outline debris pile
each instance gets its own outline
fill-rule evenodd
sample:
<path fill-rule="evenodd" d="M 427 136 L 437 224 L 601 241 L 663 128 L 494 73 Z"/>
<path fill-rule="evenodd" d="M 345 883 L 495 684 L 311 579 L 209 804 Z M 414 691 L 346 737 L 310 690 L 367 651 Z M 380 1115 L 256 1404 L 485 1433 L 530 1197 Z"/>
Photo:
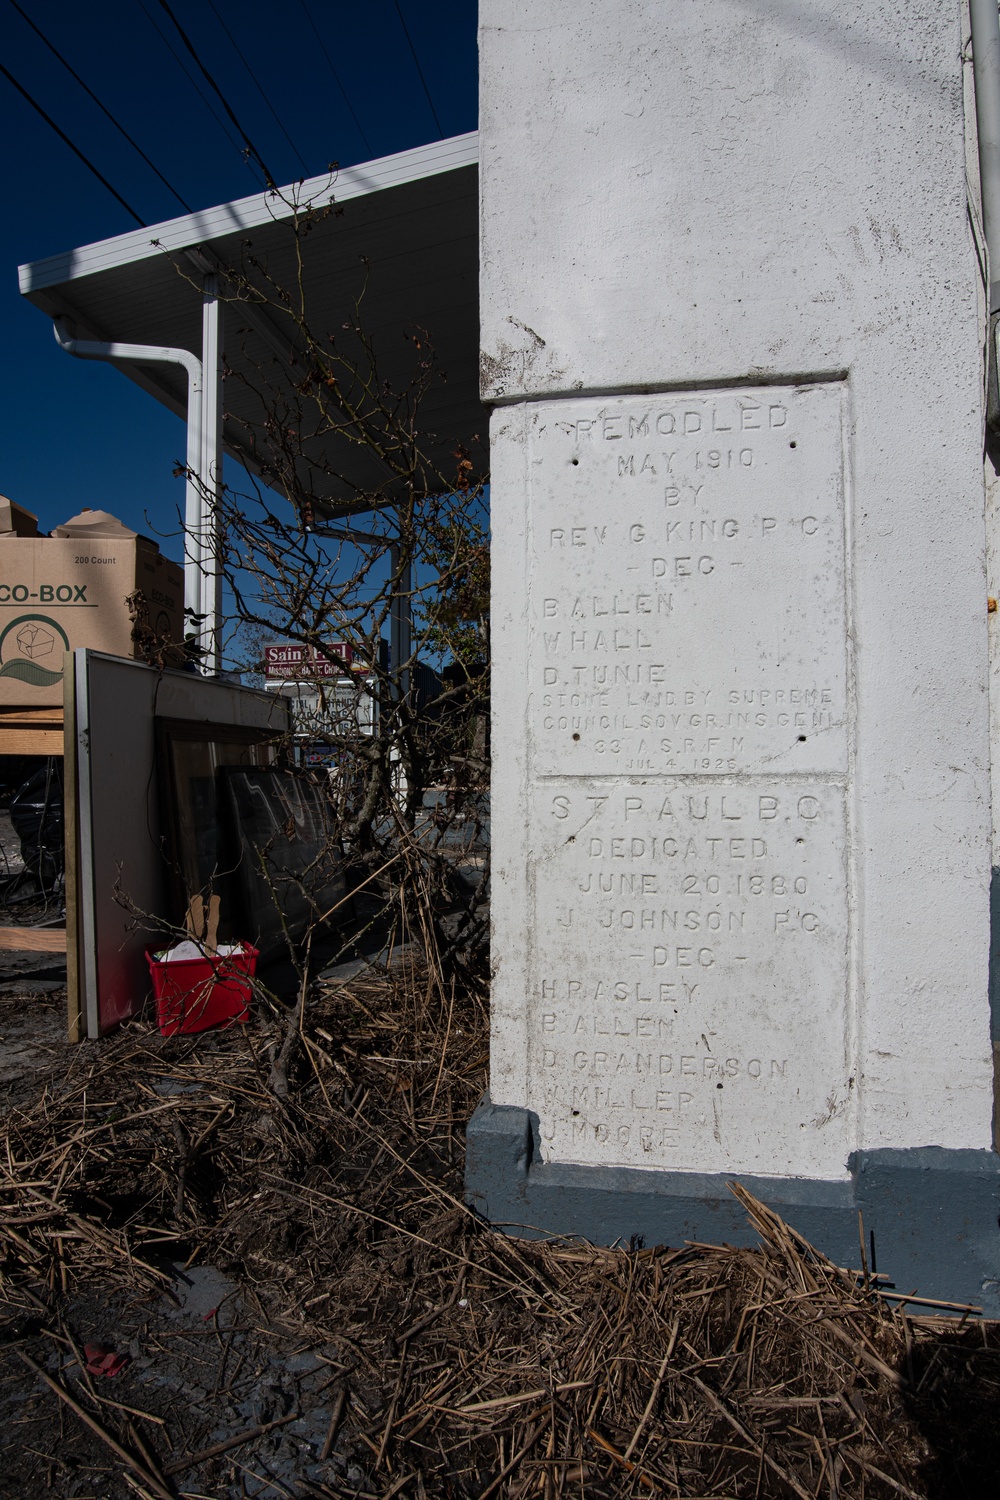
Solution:
<path fill-rule="evenodd" d="M 73 1050 L 68 1067 L 36 1075 L 10 1097 L 0 1162 L 4 1311 L 0 1421 L 19 1443 L 0 1480 L 0 1494 L 24 1494 L 29 1472 L 55 1495 L 327 1496 L 582 1497 L 916 1497 L 925 1500 L 990 1493 L 1000 1464 L 1000 1330 L 969 1317 L 909 1317 L 888 1304 L 863 1274 L 834 1267 L 742 1188 L 733 1187 L 761 1240 L 759 1249 L 704 1246 L 619 1248 L 509 1240 L 480 1223 L 461 1201 L 461 1131 L 486 1082 L 486 1010 L 482 995 L 442 990 L 439 978 L 413 971 L 317 987 L 291 1049 L 284 1016 L 221 1033 L 163 1038 L 147 1023 Z M 184 1299 L 201 1274 L 211 1308 Z M 279 1052 L 288 1094 L 273 1087 Z"/>

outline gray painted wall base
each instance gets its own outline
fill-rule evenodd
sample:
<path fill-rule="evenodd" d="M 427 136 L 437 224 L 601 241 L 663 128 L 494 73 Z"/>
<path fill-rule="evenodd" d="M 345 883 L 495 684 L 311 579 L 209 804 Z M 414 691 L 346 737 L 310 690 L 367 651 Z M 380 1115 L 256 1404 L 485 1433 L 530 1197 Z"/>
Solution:
<path fill-rule="evenodd" d="M 858 1152 L 849 1160 L 850 1180 L 843 1182 L 740 1175 L 741 1183 L 838 1264 L 855 1267 L 859 1264 L 858 1209 L 862 1212 L 866 1235 L 873 1234 L 878 1271 L 891 1277 L 896 1290 L 982 1306 L 985 1316 L 1000 1317 L 1000 1157 L 989 1151 L 928 1148 Z M 489 1223 L 518 1237 L 577 1236 L 604 1246 L 638 1237 L 646 1244 L 682 1245 L 687 1240 L 752 1246 L 757 1240 L 723 1176 L 543 1163 L 538 1152 L 537 1116 L 520 1108 L 492 1105 L 487 1095 L 473 1116 L 467 1131 L 466 1199 Z"/>

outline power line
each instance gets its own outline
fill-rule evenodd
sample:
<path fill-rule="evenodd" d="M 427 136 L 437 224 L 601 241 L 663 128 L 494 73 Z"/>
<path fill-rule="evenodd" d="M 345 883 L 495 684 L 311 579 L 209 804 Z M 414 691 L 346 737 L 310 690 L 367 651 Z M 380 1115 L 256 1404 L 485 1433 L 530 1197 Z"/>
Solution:
<path fill-rule="evenodd" d="M 233 137 L 225 123 L 219 115 L 191 72 L 149 10 L 143 0 L 138 0 L 141 9 L 163 43 L 229 142 L 241 157 L 256 182 L 256 176 L 250 163 L 247 159 L 237 140 Z"/>
<path fill-rule="evenodd" d="M 345 88 L 335 67 L 312 15 L 305 0 L 300 0 L 301 7 L 314 33 L 336 83 L 342 95 L 365 148 L 370 154 L 372 149 L 348 96 Z"/>
<path fill-rule="evenodd" d="M 301 154 L 275 110 L 246 57 L 243 53 L 218 10 L 213 0 L 208 0 L 211 9 L 255 85 L 269 111 L 301 165 L 303 173 L 307 173 L 306 164 Z"/>
<path fill-rule="evenodd" d="M 433 117 L 439 132 L 439 139 L 444 139 L 444 132 L 439 119 L 425 78 L 418 59 L 410 33 L 402 13 L 398 0 L 394 0 L 395 8 L 408 43 L 415 66 L 421 82 Z"/>
<path fill-rule="evenodd" d="M 242 137 L 248 154 L 254 159 L 264 175 L 267 187 L 272 190 L 277 191 L 277 183 L 261 155 L 240 123 L 235 113 L 216 82 L 201 60 L 193 44 L 181 26 L 166 0 L 159 0 L 160 5 L 172 22 L 182 41 L 209 85 L 214 90 L 231 121 Z"/>
<path fill-rule="evenodd" d="M 9 0 L 13 7 L 110 121 L 187 212 L 192 211 L 190 206 L 154 164 L 130 134 L 120 123 L 51 42 L 16 0 Z"/>
<path fill-rule="evenodd" d="M 140 227 L 147 228 L 147 224 L 76 145 L 1 62 L 0 71 L 25 99 L 113 196 L 137 223 Z"/>

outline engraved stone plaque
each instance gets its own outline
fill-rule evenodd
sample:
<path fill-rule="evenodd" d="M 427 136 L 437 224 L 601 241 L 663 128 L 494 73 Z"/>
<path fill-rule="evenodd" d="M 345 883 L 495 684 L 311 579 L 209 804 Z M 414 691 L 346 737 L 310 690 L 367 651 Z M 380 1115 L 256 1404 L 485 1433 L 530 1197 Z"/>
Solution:
<path fill-rule="evenodd" d="M 835 1177 L 844 1175 L 856 1088 L 850 1065 L 848 866 L 845 798 L 848 732 L 847 610 L 842 388 L 834 384 L 558 402 L 535 405 L 528 427 L 529 519 L 528 550 L 529 1001 L 527 1095 L 539 1118 L 543 1157 L 558 1161 L 692 1171 Z"/>
<path fill-rule="evenodd" d="M 543 1156 L 562 1161 L 723 1172 L 734 1167 L 766 1174 L 841 1175 L 846 1157 L 845 1125 L 853 1094 L 847 1059 L 846 988 L 848 936 L 843 788 L 821 778 L 795 778 L 721 783 L 719 779 L 549 782 L 536 788 L 532 846 L 536 852 L 528 1065 L 531 1106 L 539 1115 Z"/>
<path fill-rule="evenodd" d="M 552 402 L 538 409 L 530 441 L 529 654 L 534 772 L 541 775 L 704 774 L 844 771 L 846 742 L 846 608 L 841 386 L 833 384 L 663 396 Z"/>

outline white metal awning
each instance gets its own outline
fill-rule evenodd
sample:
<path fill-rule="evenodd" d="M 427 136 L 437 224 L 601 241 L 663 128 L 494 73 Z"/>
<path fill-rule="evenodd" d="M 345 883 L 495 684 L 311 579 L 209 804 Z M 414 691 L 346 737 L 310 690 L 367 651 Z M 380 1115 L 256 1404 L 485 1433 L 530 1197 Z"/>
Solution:
<path fill-rule="evenodd" d="M 178 347 L 200 356 L 204 350 L 202 276 L 218 269 L 246 263 L 248 251 L 278 285 L 295 285 L 296 259 L 287 200 L 335 203 L 336 211 L 314 225 L 304 243 L 303 273 L 310 325 L 316 330 L 343 332 L 363 291 L 359 320 L 376 351 L 380 378 L 405 387 L 414 367 L 414 344 L 404 336 L 416 328 L 428 334 L 439 373 L 422 404 L 419 422 L 429 450 L 445 472 L 453 471 L 456 443 L 469 448 L 477 469 L 485 466 L 487 419 L 478 394 L 478 137 L 474 132 L 296 184 L 279 194 L 262 193 L 93 244 L 20 267 L 21 293 L 53 318 L 66 318 L 77 339 Z M 255 391 L 263 371 L 272 387 L 297 383 L 294 336 L 278 311 L 229 304 L 222 339 L 224 362 L 235 374 L 225 384 L 222 441 L 226 452 L 255 469 L 249 438 L 262 413 Z M 361 449 L 345 464 L 338 460 L 342 479 L 333 480 L 307 459 L 305 479 L 328 515 L 344 515 L 359 508 L 358 495 L 385 486 L 385 474 L 371 454 Z M 185 374 L 176 364 L 125 363 L 121 371 L 182 417 L 186 410 Z M 322 438 L 309 456 L 322 459 Z"/>

